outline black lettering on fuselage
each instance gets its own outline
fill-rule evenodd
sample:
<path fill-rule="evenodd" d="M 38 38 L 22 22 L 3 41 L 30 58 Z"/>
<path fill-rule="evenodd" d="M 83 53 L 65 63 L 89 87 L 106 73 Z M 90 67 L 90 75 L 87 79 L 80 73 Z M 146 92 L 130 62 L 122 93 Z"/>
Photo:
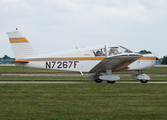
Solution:
<path fill-rule="evenodd" d="M 51 62 L 46 62 L 46 69 L 49 68 L 51 68 Z"/>
<path fill-rule="evenodd" d="M 63 69 L 70 68 L 76 68 L 79 62 L 80 61 L 53 61 L 49 62 L 46 62 L 46 69 L 52 69 L 50 68 L 54 69 L 54 68 L 58 69 L 65 68 Z"/>
<path fill-rule="evenodd" d="M 76 68 L 77 64 L 79 61 L 74 61 L 74 68 Z"/>

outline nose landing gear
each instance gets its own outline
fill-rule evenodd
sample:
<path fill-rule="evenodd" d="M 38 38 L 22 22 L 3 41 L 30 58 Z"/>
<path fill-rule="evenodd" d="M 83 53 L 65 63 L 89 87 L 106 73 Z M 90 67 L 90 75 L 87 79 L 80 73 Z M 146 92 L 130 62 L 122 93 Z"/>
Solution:
<path fill-rule="evenodd" d="M 137 71 L 140 73 L 136 74 L 132 74 L 131 77 L 135 79 L 140 80 L 141 83 L 147 83 L 148 81 L 149 79 L 150 81 L 150 77 L 146 74 L 143 73 L 143 71 Z"/>
<path fill-rule="evenodd" d="M 140 80 L 141 83 L 147 83 L 149 81 L 147 80 Z"/>

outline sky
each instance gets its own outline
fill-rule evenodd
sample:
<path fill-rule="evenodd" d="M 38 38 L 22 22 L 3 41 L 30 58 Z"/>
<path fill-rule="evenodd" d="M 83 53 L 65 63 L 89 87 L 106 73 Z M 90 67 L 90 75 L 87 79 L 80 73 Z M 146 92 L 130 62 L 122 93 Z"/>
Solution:
<path fill-rule="evenodd" d="M 167 0 L 39 0 L 0 0 L 0 57 L 7 55 L 14 58 L 14 55 L 6 33 L 7 32 L 14 31 L 17 27 L 37 51 L 42 54 L 56 52 L 65 50 L 74 49 L 74 47 L 81 48 L 90 46 L 110 44 L 118 44 L 123 46 L 135 52 L 142 50 L 146 50 L 150 51 L 159 57 L 166 56 L 167 52 L 167 6 Z"/>

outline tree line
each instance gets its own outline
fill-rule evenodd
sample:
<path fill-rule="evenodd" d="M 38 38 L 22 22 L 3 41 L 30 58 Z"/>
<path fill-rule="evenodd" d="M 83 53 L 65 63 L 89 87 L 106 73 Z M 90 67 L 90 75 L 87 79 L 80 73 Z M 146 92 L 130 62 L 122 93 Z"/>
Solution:
<path fill-rule="evenodd" d="M 159 59 L 160 63 L 160 64 L 165 65 L 167 65 L 167 56 L 162 57 L 164 58 Z M 152 52 L 144 50 L 142 50 L 138 53 L 144 54 L 148 53 L 152 53 Z"/>
<path fill-rule="evenodd" d="M 7 55 L 4 55 L 4 57 L 0 58 L 0 61 L 5 60 L 15 60 L 15 58 L 12 58 Z"/>
<path fill-rule="evenodd" d="M 160 64 L 167 65 L 167 56 L 164 56 L 162 59 L 162 63 Z"/>

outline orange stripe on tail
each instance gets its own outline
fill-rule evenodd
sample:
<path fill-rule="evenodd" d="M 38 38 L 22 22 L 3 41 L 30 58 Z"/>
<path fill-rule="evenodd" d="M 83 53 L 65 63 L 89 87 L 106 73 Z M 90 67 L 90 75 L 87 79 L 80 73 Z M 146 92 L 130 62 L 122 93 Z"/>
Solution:
<path fill-rule="evenodd" d="M 30 42 L 25 38 L 11 38 L 9 39 L 10 43 L 25 42 Z"/>

